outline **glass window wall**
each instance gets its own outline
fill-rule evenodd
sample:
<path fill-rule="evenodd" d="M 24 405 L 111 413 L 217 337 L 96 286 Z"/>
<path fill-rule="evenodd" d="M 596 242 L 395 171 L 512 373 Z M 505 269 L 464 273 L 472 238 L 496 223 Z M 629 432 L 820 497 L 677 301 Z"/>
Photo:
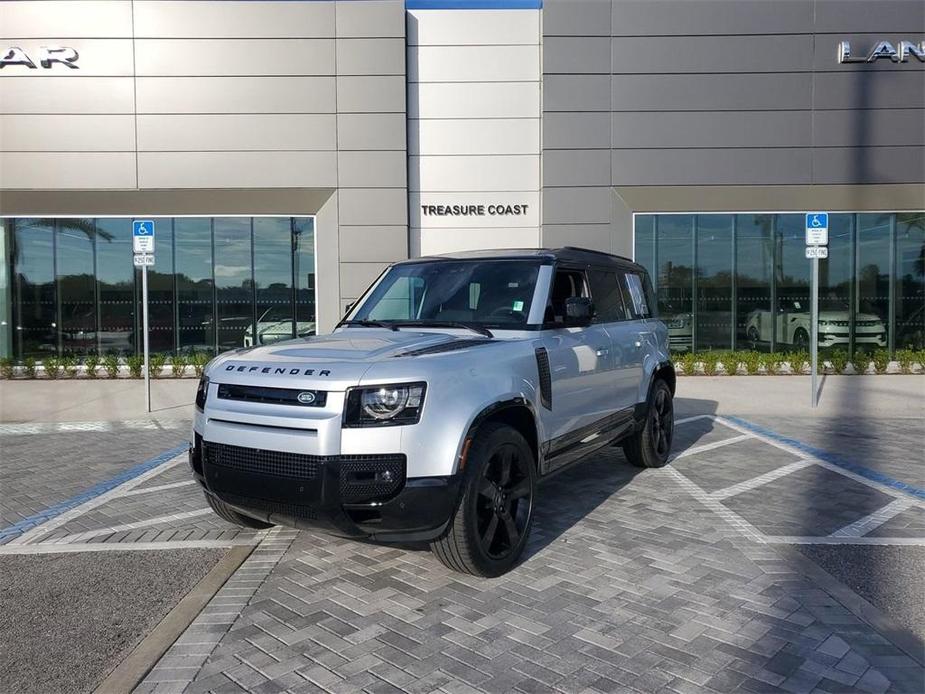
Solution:
<path fill-rule="evenodd" d="M 803 214 L 663 214 L 635 216 L 635 249 L 637 261 L 646 266 L 655 282 L 660 314 L 668 325 L 670 346 L 675 351 L 737 348 L 776 351 L 808 349 L 810 338 L 810 261 L 805 258 L 805 220 Z M 925 213 L 836 213 L 829 216 L 829 259 L 820 261 L 819 320 L 819 344 L 821 351 L 840 350 L 848 352 L 925 347 Z"/>
<path fill-rule="evenodd" d="M 172 353 L 191 350 L 222 351 L 256 343 L 261 344 L 315 332 L 315 297 L 314 222 L 312 218 L 230 217 L 226 218 L 156 218 L 156 264 L 148 270 L 149 339 L 152 352 Z M 10 312 L 12 329 L 10 350 L 14 359 L 55 355 L 99 353 L 135 353 L 141 349 L 141 274 L 132 264 L 132 222 L 131 218 L 29 219 L 3 219 L 11 282 Z"/>

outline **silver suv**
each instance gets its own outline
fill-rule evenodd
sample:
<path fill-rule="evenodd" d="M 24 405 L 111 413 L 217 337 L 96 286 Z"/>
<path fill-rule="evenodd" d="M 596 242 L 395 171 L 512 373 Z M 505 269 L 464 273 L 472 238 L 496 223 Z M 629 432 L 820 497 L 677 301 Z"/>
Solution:
<path fill-rule="evenodd" d="M 332 333 L 221 354 L 208 365 L 197 392 L 190 465 L 212 508 L 224 519 L 247 527 L 266 528 L 273 524 L 317 528 L 342 536 L 383 541 L 425 541 L 448 568 L 483 576 L 502 575 L 520 558 L 531 529 L 538 481 L 602 447 L 618 443 L 635 466 L 658 467 L 667 463 L 672 440 L 675 375 L 668 353 L 666 326 L 654 317 L 651 287 L 644 268 L 623 258 L 578 248 L 473 252 L 411 260 L 391 265 L 354 305 Z"/>

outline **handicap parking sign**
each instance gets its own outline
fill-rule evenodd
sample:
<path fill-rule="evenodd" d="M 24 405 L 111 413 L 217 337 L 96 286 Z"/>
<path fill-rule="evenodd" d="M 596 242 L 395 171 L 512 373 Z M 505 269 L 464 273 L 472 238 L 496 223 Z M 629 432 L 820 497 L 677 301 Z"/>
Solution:
<path fill-rule="evenodd" d="M 153 220 L 133 220 L 133 249 L 134 253 L 153 253 L 155 244 L 155 224 Z"/>
<path fill-rule="evenodd" d="M 828 241 L 828 213 L 824 212 L 812 212 L 806 214 L 805 220 L 806 238 L 806 245 L 827 245 Z"/>

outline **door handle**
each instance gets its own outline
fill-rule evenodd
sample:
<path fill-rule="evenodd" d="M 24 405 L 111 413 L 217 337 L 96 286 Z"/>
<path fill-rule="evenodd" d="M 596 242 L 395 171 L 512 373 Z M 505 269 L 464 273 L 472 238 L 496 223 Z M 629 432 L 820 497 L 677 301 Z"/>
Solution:
<path fill-rule="evenodd" d="M 601 357 L 606 355 L 609 354 L 609 348 L 605 347 L 598 347 L 596 350 L 596 356 Z"/>

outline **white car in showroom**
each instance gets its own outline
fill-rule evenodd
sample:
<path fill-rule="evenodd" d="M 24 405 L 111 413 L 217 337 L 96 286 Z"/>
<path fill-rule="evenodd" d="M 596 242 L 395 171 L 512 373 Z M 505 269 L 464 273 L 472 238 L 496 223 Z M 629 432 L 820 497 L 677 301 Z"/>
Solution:
<path fill-rule="evenodd" d="M 779 344 L 791 345 L 797 349 L 809 349 L 811 328 L 810 307 L 804 302 L 797 300 L 781 300 L 775 317 L 770 310 L 758 309 L 749 314 L 746 325 L 746 333 L 752 343 L 770 342 L 776 325 L 775 341 Z M 847 307 L 842 306 L 827 308 L 820 306 L 818 324 L 819 335 L 818 347 L 835 347 L 849 344 L 850 328 L 850 313 Z M 869 313 L 857 313 L 854 322 L 854 340 L 856 345 L 868 345 L 882 348 L 887 346 L 887 331 L 884 323 L 877 315 Z"/>
<path fill-rule="evenodd" d="M 255 341 L 253 329 L 249 325 L 244 334 L 243 347 L 252 347 L 271 343 L 286 339 L 292 339 L 292 320 L 290 308 L 285 306 L 275 306 L 266 310 L 257 320 L 257 337 Z M 315 322 L 296 321 L 296 337 L 307 337 L 315 334 Z"/>

